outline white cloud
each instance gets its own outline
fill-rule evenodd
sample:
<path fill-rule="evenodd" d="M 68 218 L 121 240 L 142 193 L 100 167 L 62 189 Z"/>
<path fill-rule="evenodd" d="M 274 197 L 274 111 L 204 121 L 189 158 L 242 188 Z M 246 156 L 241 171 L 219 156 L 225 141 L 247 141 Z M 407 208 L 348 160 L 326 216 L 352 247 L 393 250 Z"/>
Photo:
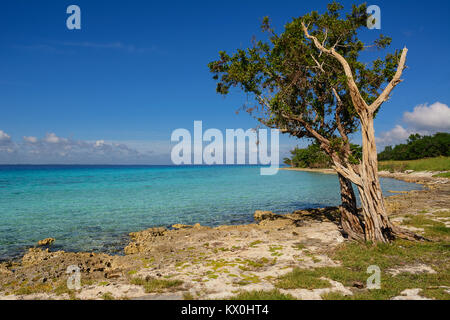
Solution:
<path fill-rule="evenodd" d="M 6 133 L 2 130 L 0 130 L 0 143 L 10 142 L 11 141 L 11 137 Z"/>
<path fill-rule="evenodd" d="M 404 128 L 400 125 L 396 125 L 394 128 L 389 131 L 381 133 L 379 137 L 376 137 L 376 141 L 377 145 L 384 146 L 395 144 L 406 140 L 413 132 Z"/>
<path fill-rule="evenodd" d="M 94 145 L 96 146 L 94 147 L 100 147 L 104 145 L 105 143 L 105 141 L 103 140 L 100 140 L 96 141 Z"/>
<path fill-rule="evenodd" d="M 61 138 L 57 136 L 53 133 L 47 133 L 45 138 L 44 139 L 45 142 L 52 143 L 66 143 L 68 140 L 64 138 Z"/>
<path fill-rule="evenodd" d="M 24 136 L 23 139 L 25 142 L 32 143 L 37 143 L 38 141 L 38 139 L 36 137 L 32 136 Z"/>
<path fill-rule="evenodd" d="M 0 164 L 18 164 L 22 163 L 29 164 L 159 164 L 168 163 L 170 153 L 161 152 L 155 153 L 151 150 L 152 142 L 150 141 L 146 142 L 147 147 L 145 149 L 126 143 L 101 140 L 89 141 L 60 137 L 53 133 L 48 133 L 42 138 L 38 138 L 34 136 L 24 136 L 22 141 L 15 143 L 8 134 L 0 130 Z M 167 147 L 169 150 L 170 144 L 166 142 Z"/>
<path fill-rule="evenodd" d="M 422 135 L 431 135 L 437 132 L 450 132 L 450 109 L 448 105 L 438 102 L 436 102 L 428 106 L 428 104 L 417 105 L 412 112 L 404 112 L 402 121 L 407 125 L 397 125 L 392 129 L 386 132 L 381 133 L 376 139 L 377 146 L 380 150 L 389 145 L 394 145 L 404 143 L 411 134 L 418 133 Z"/>
<path fill-rule="evenodd" d="M 449 106 L 439 102 L 437 102 L 429 106 L 427 104 L 419 105 L 414 108 L 413 112 L 404 112 L 403 120 L 417 130 L 436 131 L 442 130 L 446 131 L 450 130 L 450 110 Z"/>

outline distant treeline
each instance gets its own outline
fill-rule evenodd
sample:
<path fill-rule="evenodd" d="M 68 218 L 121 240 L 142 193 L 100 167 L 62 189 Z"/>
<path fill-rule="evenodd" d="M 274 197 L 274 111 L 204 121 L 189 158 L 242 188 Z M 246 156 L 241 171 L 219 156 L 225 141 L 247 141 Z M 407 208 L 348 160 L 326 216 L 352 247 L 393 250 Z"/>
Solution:
<path fill-rule="evenodd" d="M 284 163 L 288 165 L 293 167 L 304 168 L 330 168 L 332 164 L 331 158 L 324 152 L 321 149 L 318 144 L 311 144 L 306 148 L 302 149 L 296 148 L 290 152 L 292 156 L 291 158 L 285 158 Z M 358 145 L 351 144 L 352 157 L 351 162 L 357 163 L 362 156 L 362 148 Z"/>
<path fill-rule="evenodd" d="M 400 144 L 393 147 L 388 145 L 378 156 L 379 161 L 398 160 L 413 160 L 443 156 L 450 157 L 450 133 L 437 133 L 431 136 L 422 136 L 418 134 L 411 135 L 405 144 Z M 290 152 L 292 156 L 284 159 L 284 163 L 292 167 L 307 168 L 330 168 L 332 164 L 330 157 L 322 151 L 317 144 L 312 144 L 306 148 L 296 148 Z M 361 147 L 352 143 L 351 147 L 353 159 L 350 162 L 357 163 L 362 156 Z"/>
<path fill-rule="evenodd" d="M 384 151 L 378 154 L 378 158 L 380 161 L 393 160 L 412 160 L 443 156 L 450 156 L 450 133 L 437 133 L 431 136 L 423 136 L 416 134 L 410 136 L 405 144 L 396 145 L 395 147 L 387 146 Z"/>

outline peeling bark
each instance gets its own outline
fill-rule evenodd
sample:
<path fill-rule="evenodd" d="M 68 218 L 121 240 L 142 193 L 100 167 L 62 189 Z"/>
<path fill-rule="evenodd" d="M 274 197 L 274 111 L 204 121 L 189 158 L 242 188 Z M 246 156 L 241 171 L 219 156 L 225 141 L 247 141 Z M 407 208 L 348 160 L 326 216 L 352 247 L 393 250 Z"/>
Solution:
<path fill-rule="evenodd" d="M 350 239 L 354 240 L 361 241 L 365 240 L 364 231 L 364 225 L 358 212 L 356 198 L 351 181 L 347 179 L 339 173 L 338 175 L 340 184 L 341 198 L 341 206 L 339 207 L 340 215 L 340 223 L 344 233 Z"/>

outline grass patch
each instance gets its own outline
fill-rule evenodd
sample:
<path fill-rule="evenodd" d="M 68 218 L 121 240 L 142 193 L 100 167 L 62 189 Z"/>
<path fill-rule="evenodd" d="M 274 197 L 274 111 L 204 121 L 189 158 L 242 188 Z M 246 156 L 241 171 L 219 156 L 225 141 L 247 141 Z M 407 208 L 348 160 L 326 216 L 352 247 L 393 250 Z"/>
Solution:
<path fill-rule="evenodd" d="M 301 243 L 297 243 L 293 245 L 292 248 L 296 250 L 302 250 L 306 248 L 307 247 L 303 244 Z"/>
<path fill-rule="evenodd" d="M 243 286 L 248 285 L 253 283 L 257 283 L 261 282 L 261 279 L 257 276 L 252 274 L 246 275 L 248 274 L 241 274 L 241 280 L 236 284 Z"/>
<path fill-rule="evenodd" d="M 278 252 L 284 248 L 281 246 L 270 246 L 269 248 L 269 252 L 271 252 L 271 256 L 275 256 L 277 257 L 282 255 L 284 254 L 280 252 Z"/>
<path fill-rule="evenodd" d="M 428 158 L 415 160 L 395 161 L 380 161 L 378 169 L 381 171 L 398 172 L 407 170 L 422 171 L 446 171 L 450 170 L 450 157 L 437 157 L 435 158 Z"/>
<path fill-rule="evenodd" d="M 339 246 L 329 257 L 336 261 L 341 261 L 342 267 L 324 267 L 312 269 L 295 269 L 291 272 L 279 278 L 276 283 L 277 287 L 286 289 L 303 288 L 309 289 L 331 287 L 328 282 L 319 278 L 323 277 L 339 282 L 348 287 L 352 287 L 355 282 L 365 283 L 370 274 L 366 273 L 367 269 L 370 265 L 378 265 L 381 270 L 381 290 L 355 289 L 353 296 L 346 296 L 336 293 L 323 294 L 323 299 L 359 299 L 368 300 L 377 299 L 386 300 L 398 295 L 405 289 L 418 288 L 422 289 L 421 295 L 431 298 L 440 299 L 450 299 L 450 294 L 446 293 L 441 286 L 450 286 L 450 244 L 446 242 L 411 242 L 399 240 L 389 244 L 376 244 L 346 243 Z M 386 272 L 387 269 L 416 264 L 423 264 L 431 266 L 437 274 L 423 273 L 419 274 L 403 273 L 393 276 Z"/>
<path fill-rule="evenodd" d="M 111 293 L 107 292 L 103 294 L 102 297 L 103 300 L 115 300 L 115 298 Z"/>
<path fill-rule="evenodd" d="M 446 218 L 450 218 L 450 211 L 441 211 L 433 213 L 433 216 Z"/>
<path fill-rule="evenodd" d="M 183 300 L 195 300 L 194 296 L 189 292 L 185 292 L 184 294 L 183 292 Z"/>
<path fill-rule="evenodd" d="M 424 229 L 424 233 L 425 237 L 431 238 L 435 240 L 446 240 L 446 241 L 450 240 L 450 228 L 447 228 L 446 225 L 442 222 L 434 220 L 422 215 L 408 215 L 403 223 L 415 227 Z M 434 215 L 437 216 L 446 217 L 445 215 L 449 212 L 442 212 Z"/>
<path fill-rule="evenodd" d="M 262 242 L 261 240 L 257 240 L 252 242 L 249 244 L 249 247 L 257 247 L 257 245 L 262 243 Z"/>
<path fill-rule="evenodd" d="M 48 283 L 44 284 L 24 285 L 18 289 L 14 292 L 17 295 L 28 295 L 36 293 L 48 293 L 52 291 L 53 290 L 53 286 L 51 284 Z"/>
<path fill-rule="evenodd" d="M 445 172 L 434 175 L 432 176 L 435 177 L 450 178 L 450 170 L 449 172 Z"/>
<path fill-rule="evenodd" d="M 284 289 L 289 289 L 302 288 L 307 289 L 326 288 L 331 286 L 328 280 L 320 279 L 321 275 L 317 270 L 295 268 L 292 272 L 286 274 L 280 277 L 276 283 L 276 287 Z"/>
<path fill-rule="evenodd" d="M 161 279 L 149 278 L 145 279 L 139 278 L 134 278 L 131 280 L 131 284 L 140 285 L 144 287 L 146 293 L 156 292 L 160 292 L 164 290 L 165 289 L 169 289 L 178 287 L 183 284 L 183 281 L 179 280 L 169 280 Z"/>
<path fill-rule="evenodd" d="M 254 291 L 242 292 L 230 298 L 230 300 L 295 300 L 295 299 L 292 295 L 288 294 L 284 294 L 279 291 L 280 290 L 274 289 L 276 290 L 266 291 Z"/>

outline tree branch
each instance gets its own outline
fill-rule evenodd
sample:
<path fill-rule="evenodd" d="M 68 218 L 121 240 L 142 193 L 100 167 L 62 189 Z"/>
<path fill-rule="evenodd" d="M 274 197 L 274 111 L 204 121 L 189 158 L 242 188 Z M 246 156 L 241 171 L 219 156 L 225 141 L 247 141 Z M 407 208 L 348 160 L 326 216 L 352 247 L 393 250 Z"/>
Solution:
<path fill-rule="evenodd" d="M 402 50 L 401 58 L 400 56 L 400 61 L 395 74 L 393 78 L 384 90 L 375 101 L 371 104 L 369 108 L 372 113 L 376 111 L 382 104 L 383 103 L 389 99 L 389 96 L 392 91 L 395 87 L 397 85 L 402 81 L 400 78 L 405 67 L 406 59 L 406 57 L 408 50 L 406 47 Z"/>
<path fill-rule="evenodd" d="M 304 120 L 302 116 L 298 117 L 298 116 L 289 115 L 283 112 L 281 112 L 281 116 L 286 119 L 292 121 L 292 120 L 300 122 L 307 131 L 315 138 L 319 141 L 326 146 L 329 146 L 330 144 L 329 140 L 324 137 L 321 135 L 315 130 Z"/>
<path fill-rule="evenodd" d="M 316 47 L 318 49 L 322 52 L 324 52 L 334 57 L 342 66 L 344 70 L 345 74 L 347 78 L 347 84 L 349 88 L 351 98 L 354 105 L 357 111 L 362 112 L 368 109 L 369 107 L 362 97 L 353 77 L 352 71 L 350 66 L 344 57 L 334 50 L 334 46 L 330 49 L 325 48 L 318 40 L 317 38 L 309 34 L 308 30 L 303 21 L 302 25 L 305 36 L 309 39 L 312 40 Z"/>
<path fill-rule="evenodd" d="M 341 110 L 343 105 L 342 101 L 335 88 L 332 88 L 333 94 L 335 95 L 337 102 L 337 106 L 335 112 L 335 117 L 338 130 L 342 138 L 348 143 L 349 140 L 347 135 L 342 125 L 341 121 L 340 114 L 339 114 Z"/>

